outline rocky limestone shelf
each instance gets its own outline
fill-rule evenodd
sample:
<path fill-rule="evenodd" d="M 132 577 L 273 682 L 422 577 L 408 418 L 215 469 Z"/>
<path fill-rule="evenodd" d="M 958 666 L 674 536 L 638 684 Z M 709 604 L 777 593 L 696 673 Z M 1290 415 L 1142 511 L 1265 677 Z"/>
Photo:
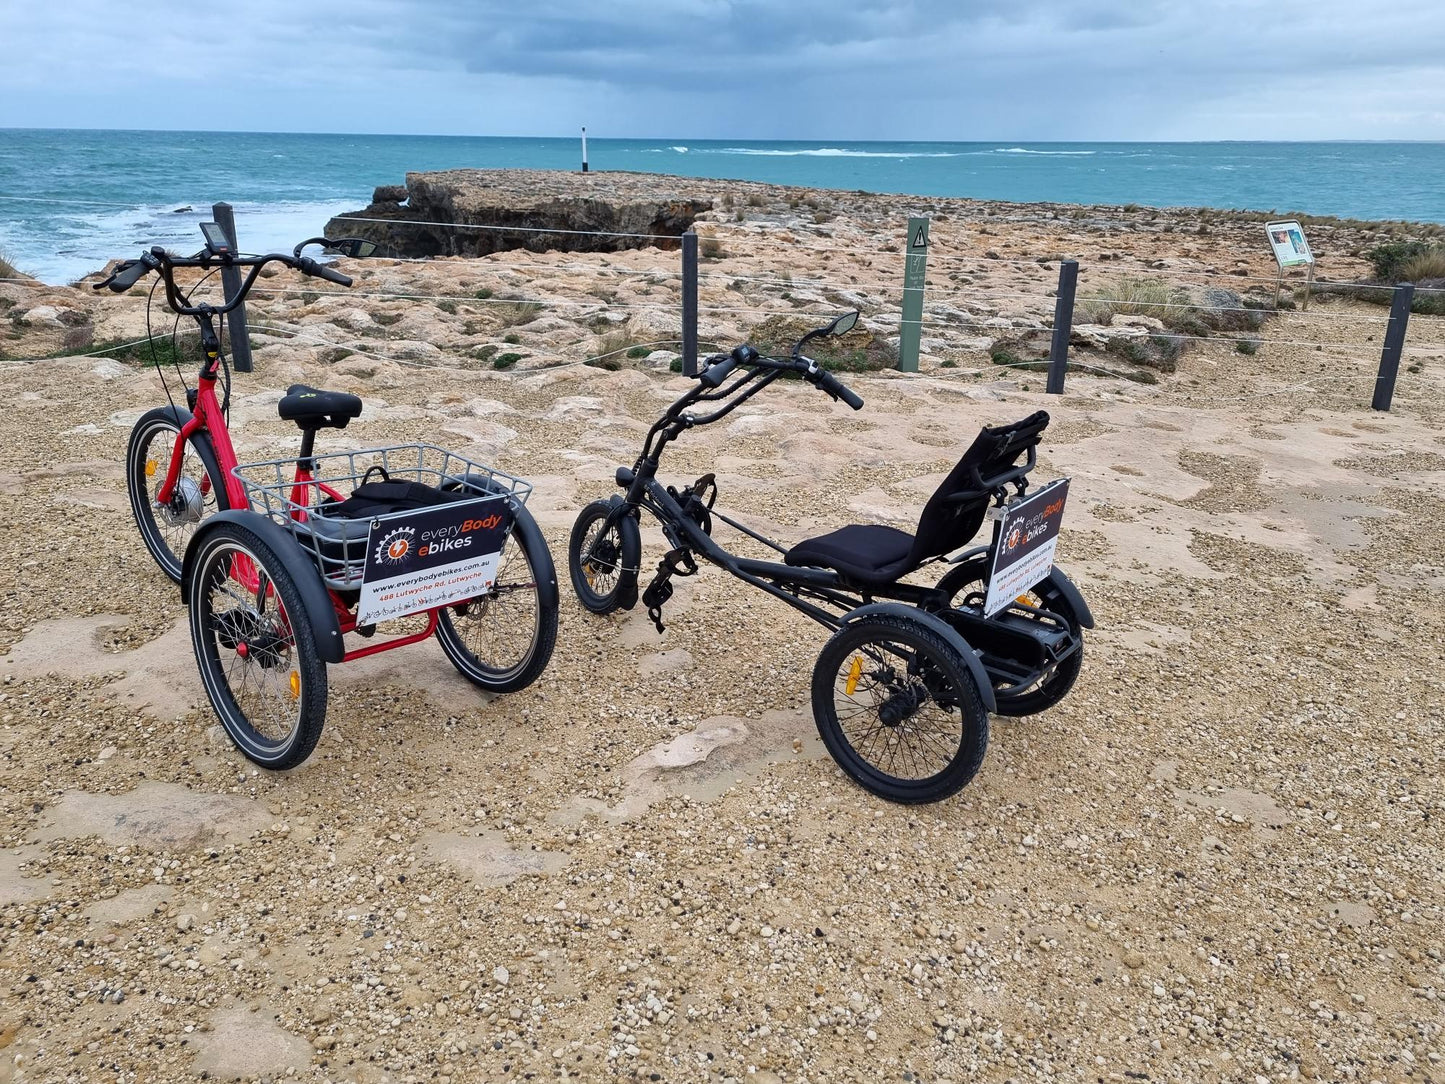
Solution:
<path fill-rule="evenodd" d="M 675 248 L 678 242 L 656 238 L 676 238 L 689 229 L 698 215 L 712 209 L 722 183 L 642 173 L 570 173 L 558 171 L 461 169 L 407 174 L 406 184 L 378 186 L 368 207 L 330 220 L 325 231 L 330 236 L 358 236 L 377 242 L 382 255 L 406 258 L 441 256 L 482 256 L 513 249 L 595 252 L 655 246 Z M 470 229 L 466 226 L 517 227 L 510 229 Z"/>

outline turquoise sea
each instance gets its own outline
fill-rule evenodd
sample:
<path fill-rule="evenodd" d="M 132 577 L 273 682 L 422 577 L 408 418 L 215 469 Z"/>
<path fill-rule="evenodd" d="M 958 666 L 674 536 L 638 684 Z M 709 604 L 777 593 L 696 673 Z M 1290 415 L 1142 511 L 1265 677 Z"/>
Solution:
<path fill-rule="evenodd" d="M 332 214 L 365 206 L 375 185 L 401 183 L 407 171 L 467 167 L 579 168 L 579 139 L 0 129 L 0 247 L 14 264 L 50 282 L 69 281 L 152 243 L 192 246 L 213 202 L 224 200 L 235 206 L 242 246 L 256 251 L 288 246 L 321 228 Z M 591 168 L 744 179 L 805 186 L 1022 201 L 1195 206 L 1445 222 L 1445 143 L 880 143 L 593 139 L 589 143 Z"/>

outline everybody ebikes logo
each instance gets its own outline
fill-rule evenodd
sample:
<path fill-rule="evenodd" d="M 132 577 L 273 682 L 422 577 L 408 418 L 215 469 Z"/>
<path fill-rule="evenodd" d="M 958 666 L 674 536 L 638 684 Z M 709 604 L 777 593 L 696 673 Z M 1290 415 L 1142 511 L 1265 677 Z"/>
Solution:
<path fill-rule="evenodd" d="M 407 525 L 388 532 L 378 543 L 375 553 L 375 562 L 385 567 L 395 568 L 402 565 L 415 548 L 415 530 Z"/>

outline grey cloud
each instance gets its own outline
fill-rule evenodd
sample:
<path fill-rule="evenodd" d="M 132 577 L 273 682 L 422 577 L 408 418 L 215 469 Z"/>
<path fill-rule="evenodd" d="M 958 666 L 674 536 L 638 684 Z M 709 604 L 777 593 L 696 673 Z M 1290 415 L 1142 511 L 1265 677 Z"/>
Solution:
<path fill-rule="evenodd" d="M 11 4 L 0 8 L 0 38 L 11 44 L 0 80 L 0 124 L 65 123 L 496 133 L 558 133 L 589 121 L 610 134 L 703 137 L 1026 139 L 1270 138 L 1285 117 L 1298 137 L 1444 137 L 1445 14 L 1437 0 L 1405 0 L 1368 9 L 1351 0 L 1136 0 L 866 0 L 859 4 L 741 0 L 458 2 L 454 0 L 238 0 L 204 29 L 230 63 L 222 81 L 199 46 L 192 8 L 173 1 L 142 5 L 76 0 L 69 4 Z M 83 118 L 86 87 L 106 88 Z"/>

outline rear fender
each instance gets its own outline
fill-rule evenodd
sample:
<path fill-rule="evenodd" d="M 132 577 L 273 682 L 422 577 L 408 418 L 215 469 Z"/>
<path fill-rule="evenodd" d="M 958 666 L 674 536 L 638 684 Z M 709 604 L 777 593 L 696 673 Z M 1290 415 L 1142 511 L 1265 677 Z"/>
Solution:
<path fill-rule="evenodd" d="M 991 713 L 996 712 L 997 706 L 992 682 L 977 655 L 959 633 L 939 617 L 916 608 L 897 603 L 871 603 L 855 609 L 844 615 L 839 625 L 843 627 L 865 618 L 877 616 L 899 617 L 917 622 L 936 634 L 954 648 L 973 676 L 984 708 Z"/>
<path fill-rule="evenodd" d="M 312 561 L 284 528 L 270 519 L 246 510 L 225 510 L 205 520 L 188 545 L 183 564 L 181 587 L 183 601 L 188 598 L 195 567 L 195 556 L 204 540 L 217 531 L 227 526 L 240 528 L 256 536 L 273 553 L 297 586 L 321 658 L 327 663 L 340 663 L 345 655 L 344 641 L 331 597 Z"/>

